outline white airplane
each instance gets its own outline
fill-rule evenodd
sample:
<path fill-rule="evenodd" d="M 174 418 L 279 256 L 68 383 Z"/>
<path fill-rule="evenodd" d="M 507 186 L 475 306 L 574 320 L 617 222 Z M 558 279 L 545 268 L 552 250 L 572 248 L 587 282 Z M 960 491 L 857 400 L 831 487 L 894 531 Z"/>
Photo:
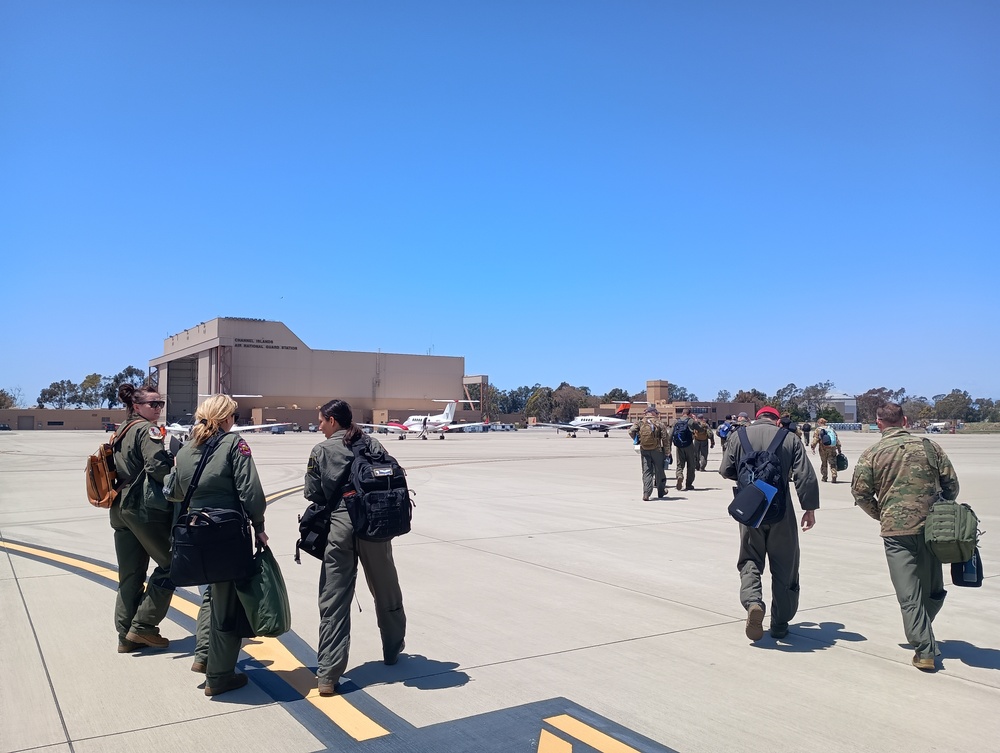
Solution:
<path fill-rule="evenodd" d="M 591 415 L 579 416 L 568 423 L 537 423 L 529 426 L 539 427 L 554 428 L 558 431 L 567 431 L 567 436 L 575 438 L 578 431 L 584 429 L 590 432 L 598 432 L 603 433 L 604 437 L 608 437 L 611 430 L 626 429 L 632 426 L 632 422 L 627 418 L 632 402 L 621 402 L 614 418 Z"/>
<path fill-rule="evenodd" d="M 405 439 L 408 434 L 415 434 L 425 441 L 430 433 L 435 433 L 439 435 L 439 439 L 444 439 L 446 431 L 465 427 L 486 425 L 488 422 L 453 424 L 455 414 L 458 402 L 478 403 L 478 401 L 433 400 L 436 402 L 442 402 L 447 404 L 443 413 L 434 415 L 411 415 L 402 423 L 391 422 L 384 424 L 366 424 L 360 423 L 356 425 L 376 430 L 383 429 L 399 435 L 399 439 Z"/>

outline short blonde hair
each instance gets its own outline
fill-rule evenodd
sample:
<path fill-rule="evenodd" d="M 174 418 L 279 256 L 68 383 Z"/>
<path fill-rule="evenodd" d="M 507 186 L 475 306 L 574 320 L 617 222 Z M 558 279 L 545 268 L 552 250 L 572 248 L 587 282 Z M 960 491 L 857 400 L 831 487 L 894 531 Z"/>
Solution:
<path fill-rule="evenodd" d="M 827 422 L 828 421 L 824 418 L 819 418 L 817 422 L 820 425 L 825 425 Z"/>
<path fill-rule="evenodd" d="M 238 405 L 231 396 L 220 394 L 210 395 L 198 408 L 195 417 L 195 425 L 192 432 L 192 438 L 196 446 L 202 444 L 221 430 L 222 424 L 226 421 L 236 412 Z"/>

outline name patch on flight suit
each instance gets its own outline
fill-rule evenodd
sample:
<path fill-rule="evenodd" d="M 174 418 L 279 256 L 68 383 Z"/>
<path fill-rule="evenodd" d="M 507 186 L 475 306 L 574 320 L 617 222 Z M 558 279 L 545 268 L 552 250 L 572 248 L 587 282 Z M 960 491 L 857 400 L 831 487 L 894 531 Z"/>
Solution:
<path fill-rule="evenodd" d="M 248 457 L 252 455 L 251 450 L 248 444 L 242 438 L 238 440 L 237 448 L 241 455 Z"/>
<path fill-rule="evenodd" d="M 161 441 L 165 438 L 166 431 L 165 427 L 154 426 L 149 429 L 149 436 L 151 440 L 157 441 Z"/>

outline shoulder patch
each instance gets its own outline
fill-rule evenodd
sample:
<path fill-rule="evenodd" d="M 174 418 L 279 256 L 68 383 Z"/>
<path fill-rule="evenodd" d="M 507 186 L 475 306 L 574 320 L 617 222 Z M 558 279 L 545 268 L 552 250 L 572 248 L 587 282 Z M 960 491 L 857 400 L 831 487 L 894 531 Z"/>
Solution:
<path fill-rule="evenodd" d="M 237 448 L 241 455 L 248 457 L 252 455 L 251 449 L 244 439 L 240 438 L 237 444 Z"/>
<path fill-rule="evenodd" d="M 151 426 L 148 433 L 151 440 L 157 441 L 161 441 L 165 438 L 166 431 L 165 427 L 155 426 Z"/>

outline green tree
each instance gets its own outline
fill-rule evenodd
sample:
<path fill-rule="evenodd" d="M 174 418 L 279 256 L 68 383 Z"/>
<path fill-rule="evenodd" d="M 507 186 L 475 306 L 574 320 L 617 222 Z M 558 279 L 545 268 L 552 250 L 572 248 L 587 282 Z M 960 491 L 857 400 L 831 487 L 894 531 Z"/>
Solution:
<path fill-rule="evenodd" d="M 842 423 L 844 419 L 843 415 L 836 409 L 830 406 L 826 406 L 817 412 L 816 419 L 824 418 L 831 423 Z"/>
<path fill-rule="evenodd" d="M 647 400 L 647 392 L 645 390 L 635 393 L 630 396 L 630 401 L 635 402 L 642 402 Z"/>
<path fill-rule="evenodd" d="M 907 419 L 911 424 L 915 424 L 919 421 L 930 419 L 934 417 L 934 409 L 930 402 L 926 397 L 920 396 L 914 396 L 906 399 L 902 404 L 903 412 Z"/>
<path fill-rule="evenodd" d="M 524 411 L 526 416 L 533 417 L 542 422 L 548 422 L 552 420 L 555 406 L 552 389 L 548 387 L 537 387 L 526 402 Z"/>
<path fill-rule="evenodd" d="M 509 390 L 500 392 L 499 399 L 499 405 L 500 413 L 507 414 L 523 413 L 528 400 L 534 392 L 540 388 L 540 384 L 536 384 L 532 386 L 522 386 Z"/>
<path fill-rule="evenodd" d="M 791 414 L 793 410 L 797 411 L 802 400 L 802 396 L 803 390 L 799 388 L 793 383 L 789 384 L 778 390 L 774 396 L 769 399 L 769 404 L 773 407 L 777 408 L 782 414 L 787 413 Z"/>
<path fill-rule="evenodd" d="M 104 401 L 104 379 L 100 374 L 94 373 L 85 377 L 79 386 L 80 400 L 81 404 L 89 408 L 99 408 Z"/>
<path fill-rule="evenodd" d="M 717 395 L 716 402 L 731 402 L 731 393 L 727 390 L 720 390 Z"/>
<path fill-rule="evenodd" d="M 800 401 L 801 405 L 812 415 L 820 418 L 820 412 L 827 401 L 830 392 L 834 386 L 833 382 L 829 381 L 825 381 L 803 388 Z"/>
<path fill-rule="evenodd" d="M 964 421 L 969 421 L 974 412 L 972 408 L 972 399 L 968 392 L 962 390 L 954 389 L 950 393 L 935 400 L 934 406 L 936 415 L 940 418 Z"/>
<path fill-rule="evenodd" d="M 133 366 L 128 366 L 114 376 L 102 379 L 103 398 L 109 409 L 113 408 L 121 402 L 118 397 L 118 389 L 120 385 L 128 383 L 137 388 L 143 385 L 146 380 L 146 373 L 142 370 Z"/>
<path fill-rule="evenodd" d="M 68 379 L 51 383 L 49 387 L 42 389 L 37 400 L 37 407 L 42 408 L 48 406 L 62 410 L 70 405 L 80 403 L 79 386 Z"/>
<path fill-rule="evenodd" d="M 17 404 L 17 400 L 13 392 L 4 389 L 0 389 L 0 409 L 8 409 L 16 407 Z"/>
<path fill-rule="evenodd" d="M 875 423 L 877 417 L 876 413 L 879 407 L 889 402 L 898 403 L 902 405 L 905 399 L 905 389 L 893 390 L 883 387 L 871 389 L 860 395 L 855 395 L 859 422 Z"/>
<path fill-rule="evenodd" d="M 973 402 L 972 408 L 975 414 L 975 420 L 982 422 L 996 422 L 1000 421 L 1000 403 L 988 398 L 976 398 Z"/>
<path fill-rule="evenodd" d="M 698 401 L 698 397 L 682 386 L 671 383 L 668 386 L 668 401 L 672 403 L 675 402 L 694 402 Z"/>
<path fill-rule="evenodd" d="M 754 389 L 748 390 L 739 390 L 733 400 L 733 402 L 740 403 L 750 403 L 762 406 L 767 404 L 768 396 L 762 391 Z"/>
<path fill-rule="evenodd" d="M 612 389 L 602 397 L 602 403 L 626 402 L 630 401 L 629 393 L 624 389 L 616 387 Z"/>

